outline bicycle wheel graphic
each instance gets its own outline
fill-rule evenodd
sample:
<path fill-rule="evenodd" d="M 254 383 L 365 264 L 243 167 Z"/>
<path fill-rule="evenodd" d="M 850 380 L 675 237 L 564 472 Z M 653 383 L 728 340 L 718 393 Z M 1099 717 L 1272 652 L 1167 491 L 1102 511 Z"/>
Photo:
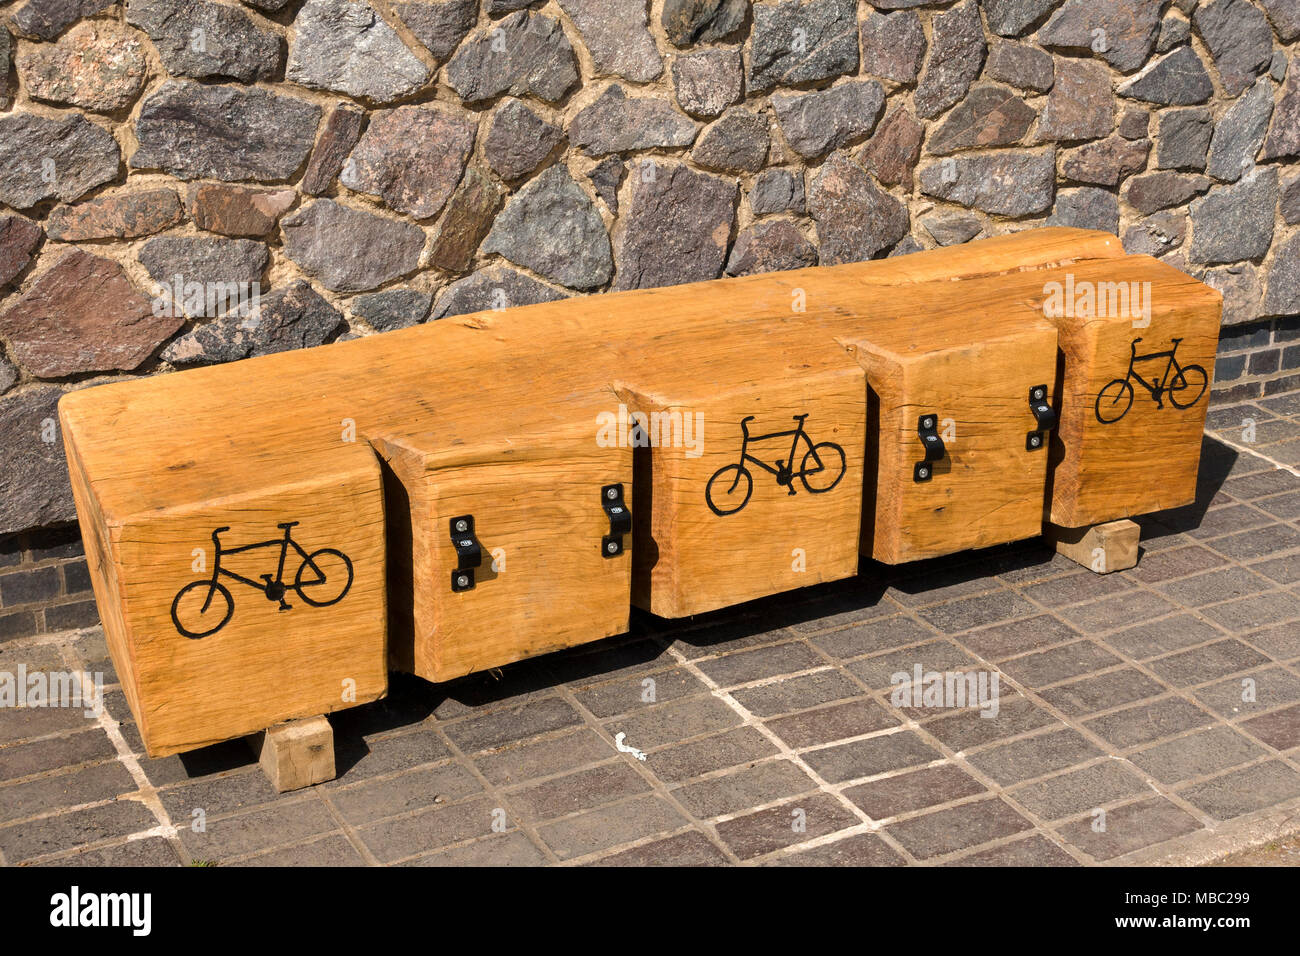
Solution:
<path fill-rule="evenodd" d="M 1189 365 L 1182 368 L 1174 378 L 1168 389 L 1168 396 L 1171 402 L 1179 409 L 1187 409 L 1196 403 L 1204 392 L 1208 381 L 1208 377 L 1203 367 L 1196 365 Z"/>
<path fill-rule="evenodd" d="M 349 558 L 337 549 L 324 548 L 311 553 L 299 567 L 295 576 L 294 589 L 304 602 L 315 607 L 330 606 L 342 600 L 349 590 L 353 580 L 353 567 Z M 313 564 L 319 572 L 310 571 Z M 304 580 L 304 572 L 310 576 Z"/>
<path fill-rule="evenodd" d="M 223 627 L 234 613 L 233 599 L 228 589 L 221 583 L 207 579 L 194 581 L 186 585 L 176 594 L 171 607 L 171 617 L 179 633 L 190 639 L 198 639 L 211 635 Z M 213 590 L 210 601 L 208 595 L 209 587 Z"/>
<path fill-rule="evenodd" d="M 1132 386 L 1127 379 L 1114 379 L 1101 390 L 1096 401 L 1095 410 L 1096 416 L 1101 423 L 1108 424 L 1116 422 L 1123 418 L 1131 406 L 1134 394 Z"/>
<path fill-rule="evenodd" d="M 824 442 L 812 446 L 802 461 L 800 479 L 806 490 L 811 493 L 825 493 L 834 488 L 842 478 L 846 469 L 846 459 L 844 451 L 837 444 Z M 822 466 L 820 470 L 815 468 L 816 459 L 820 459 Z M 810 474 L 809 465 L 814 465 L 814 469 Z"/>
<path fill-rule="evenodd" d="M 753 480 L 749 471 L 737 463 L 720 468 L 710 479 L 706 488 L 706 501 L 713 512 L 721 517 L 735 513 L 742 509 L 750 498 L 753 488 Z"/>

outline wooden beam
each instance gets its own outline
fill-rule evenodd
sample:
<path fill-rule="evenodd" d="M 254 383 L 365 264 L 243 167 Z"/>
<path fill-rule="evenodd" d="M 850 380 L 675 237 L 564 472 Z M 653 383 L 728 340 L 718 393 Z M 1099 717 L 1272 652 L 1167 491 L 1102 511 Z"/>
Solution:
<path fill-rule="evenodd" d="M 1050 524 L 1046 526 L 1046 536 L 1053 542 L 1058 553 L 1097 573 L 1104 574 L 1136 567 L 1139 551 L 1140 528 L 1134 521 L 1123 519 L 1080 528 L 1065 528 Z"/>
<path fill-rule="evenodd" d="M 284 722 L 247 738 L 263 770 L 276 790 L 281 793 L 303 788 L 334 779 L 336 775 L 332 726 L 323 715 L 310 718 Z"/>

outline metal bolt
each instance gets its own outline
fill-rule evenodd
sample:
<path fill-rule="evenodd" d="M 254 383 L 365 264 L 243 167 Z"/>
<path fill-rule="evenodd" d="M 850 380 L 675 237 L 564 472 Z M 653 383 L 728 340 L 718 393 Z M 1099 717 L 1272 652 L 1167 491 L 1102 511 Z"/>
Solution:
<path fill-rule="evenodd" d="M 462 575 L 457 578 L 457 583 L 459 587 L 464 587 L 468 586 L 469 580 L 467 576 Z"/>
<path fill-rule="evenodd" d="M 615 506 L 610 509 L 611 514 L 621 514 L 623 510 L 621 507 Z"/>
<path fill-rule="evenodd" d="M 612 554 L 617 553 L 619 547 L 617 543 L 613 542 L 609 542 L 606 547 L 607 551 Z"/>
<path fill-rule="evenodd" d="M 605 493 L 607 498 L 612 500 L 617 498 L 617 488 L 608 488 Z"/>
<path fill-rule="evenodd" d="M 1030 442 L 1031 446 L 1036 447 L 1040 446 L 1041 440 L 1037 435 L 1031 437 Z"/>
<path fill-rule="evenodd" d="M 466 547 L 470 546 L 472 542 L 468 539 L 462 539 L 460 542 L 461 546 Z"/>
<path fill-rule="evenodd" d="M 920 477 L 924 478 L 929 476 L 929 470 L 926 468 L 921 468 L 918 473 Z"/>
<path fill-rule="evenodd" d="M 456 529 L 458 532 L 462 532 L 466 531 L 468 526 L 466 521 L 462 520 L 456 521 Z"/>

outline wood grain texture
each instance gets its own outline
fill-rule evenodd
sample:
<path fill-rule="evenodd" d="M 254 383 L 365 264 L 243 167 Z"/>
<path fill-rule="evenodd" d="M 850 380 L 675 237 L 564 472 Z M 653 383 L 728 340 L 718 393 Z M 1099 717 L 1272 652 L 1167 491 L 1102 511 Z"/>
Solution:
<path fill-rule="evenodd" d="M 1046 520 L 1073 529 L 1193 503 L 1200 451 L 1216 356 L 1222 299 L 1219 292 L 1164 263 L 1144 256 L 1131 256 L 1114 264 L 1086 263 L 1042 273 L 1042 281 L 1081 284 L 1150 283 L 1150 326 L 1137 328 L 1130 314 L 1055 316 L 1061 360 L 1060 423 L 1052 449 L 1053 470 Z M 1162 391 L 1163 409 L 1135 379 L 1126 390 L 1118 385 L 1128 377 L 1131 349 L 1135 343 L 1139 356 L 1174 349 L 1173 338 L 1180 338 L 1175 355 L 1181 367 L 1198 366 L 1174 396 Z M 1133 365 L 1148 382 L 1169 384 L 1177 373 L 1167 373 L 1167 360 L 1146 360 Z M 1032 300 L 1040 305 L 1051 293 L 1040 291 Z M 1173 398 L 1190 407 L 1179 409 Z"/>
<path fill-rule="evenodd" d="M 263 771 L 277 792 L 283 793 L 301 789 L 331 780 L 336 777 L 334 739 L 332 728 L 327 718 L 319 717 L 285 722 L 248 737 L 249 743 Z"/>
<path fill-rule="evenodd" d="M 1140 526 L 1131 520 L 1122 519 L 1084 528 L 1063 528 L 1052 524 L 1047 527 L 1046 534 L 1058 553 L 1097 573 L 1104 574 L 1136 567 L 1139 558 Z"/>
<path fill-rule="evenodd" d="M 631 452 L 609 453 L 591 441 L 593 409 L 618 407 L 614 383 L 640 387 L 646 408 L 677 397 L 657 394 L 654 370 L 680 364 L 684 351 L 657 353 L 657 337 L 695 333 L 699 339 L 684 354 L 706 358 L 713 340 L 784 326 L 799 333 L 809 355 L 822 354 L 836 334 L 866 327 L 881 306 L 896 310 L 923 287 L 932 301 L 953 301 L 958 278 L 988 289 L 1035 268 L 1122 256 L 1114 236 L 1069 229 L 1044 229 L 901 258 L 577 299 L 452 318 L 378 336 L 69 392 L 59 405 L 77 505 L 110 650 L 151 755 L 175 752 L 350 705 L 336 691 L 344 672 L 357 680 L 357 704 L 383 694 L 386 621 L 384 555 L 403 551 L 384 539 L 407 527 L 406 557 L 388 578 L 406 580 L 410 654 L 395 646 L 398 663 L 439 680 L 613 632 L 625 626 L 628 583 L 604 563 L 588 600 L 528 575 L 558 533 L 548 526 L 587 521 L 588 480 L 596 487 L 614 473 L 634 481 Z M 286 519 L 303 522 L 293 532 L 308 548 L 337 547 L 351 556 L 358 576 L 345 601 L 326 609 L 294 607 L 284 613 L 254 589 L 236 586 L 236 614 L 218 634 L 195 641 L 178 635 L 169 617 L 170 601 L 188 579 L 191 549 L 209 545 L 212 528 L 229 524 L 231 545 L 267 537 Z M 451 615 L 433 596 L 451 554 L 440 524 L 456 508 L 494 512 L 507 500 L 511 511 L 545 518 L 546 530 L 507 524 L 499 532 L 527 557 L 513 587 L 547 597 L 509 619 L 517 634 L 492 636 L 490 615 Z M 822 532 L 835 546 L 812 558 L 801 584 L 844 571 L 845 531 Z M 784 415 L 806 399 L 788 380 L 779 394 L 762 385 Z M 417 617 L 436 634 L 417 664 Z M 847 429 L 856 428 L 838 398 L 824 408 Z M 469 594 L 481 598 L 505 590 L 504 581 L 488 581 Z M 399 503 L 400 520 L 384 523 L 383 495 Z M 796 379 L 804 353 L 799 345 L 783 357 Z M 539 413 L 519 425 L 519 409 L 545 406 L 553 422 Z M 687 472 L 663 471 L 660 481 L 699 482 Z M 588 573 L 580 561 L 563 569 L 565 582 Z M 388 454 L 383 476 L 368 442 Z M 563 619 L 585 615 L 589 623 L 564 629 Z M 793 579 L 776 574 L 763 586 L 784 587 Z M 809 432 L 824 441 L 815 424 L 822 412 L 812 411 Z M 447 633 L 446 654 L 439 657 L 438 628 Z M 664 544 L 642 536 L 637 552 Z M 697 547 L 684 537 L 682 556 Z"/>

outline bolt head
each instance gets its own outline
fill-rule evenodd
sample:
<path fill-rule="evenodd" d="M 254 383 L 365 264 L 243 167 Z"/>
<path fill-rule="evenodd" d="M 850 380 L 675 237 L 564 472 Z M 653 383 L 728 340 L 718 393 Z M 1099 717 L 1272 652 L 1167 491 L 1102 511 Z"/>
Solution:
<path fill-rule="evenodd" d="M 929 473 L 929 469 L 925 468 L 921 468 L 918 472 L 919 476 L 923 478 L 928 477 Z"/>
<path fill-rule="evenodd" d="M 464 532 L 468 526 L 466 521 L 462 520 L 456 522 L 456 530 L 460 532 Z"/>
<path fill-rule="evenodd" d="M 607 498 L 611 500 L 615 499 L 617 496 L 617 489 L 613 488 L 608 488 L 605 493 Z"/>
<path fill-rule="evenodd" d="M 463 587 L 468 586 L 468 577 L 463 575 L 457 577 L 457 582 L 458 586 Z"/>

